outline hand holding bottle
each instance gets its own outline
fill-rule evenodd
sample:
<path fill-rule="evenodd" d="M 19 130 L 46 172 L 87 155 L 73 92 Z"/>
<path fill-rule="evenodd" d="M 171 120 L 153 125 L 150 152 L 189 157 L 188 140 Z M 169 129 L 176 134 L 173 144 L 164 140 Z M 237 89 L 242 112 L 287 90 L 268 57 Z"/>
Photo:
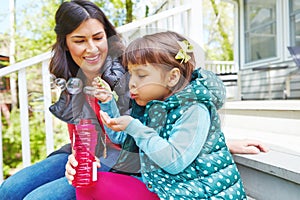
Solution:
<path fill-rule="evenodd" d="M 95 181 L 97 181 L 97 163 L 95 157 L 95 153 L 97 142 L 98 135 L 94 125 L 90 119 L 81 119 L 79 123 L 75 125 L 76 129 L 74 129 L 73 133 L 73 137 L 72 146 L 74 151 L 74 155 L 77 162 L 77 166 L 74 166 L 76 171 L 74 178 L 71 184 L 76 187 L 88 187 L 94 185 Z"/>
<path fill-rule="evenodd" d="M 74 175 L 76 174 L 76 170 L 75 169 L 78 165 L 78 163 L 76 159 L 75 158 L 74 154 L 70 154 L 68 158 L 68 160 L 65 166 L 65 175 L 70 185 L 71 185 L 73 180 L 74 180 Z M 100 161 L 97 157 L 95 157 L 97 165 L 97 168 L 101 168 Z"/>

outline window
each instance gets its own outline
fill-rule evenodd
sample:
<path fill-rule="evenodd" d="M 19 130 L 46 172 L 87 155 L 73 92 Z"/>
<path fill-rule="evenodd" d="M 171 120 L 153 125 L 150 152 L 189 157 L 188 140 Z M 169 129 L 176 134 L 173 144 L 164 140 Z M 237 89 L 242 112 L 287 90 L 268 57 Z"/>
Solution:
<path fill-rule="evenodd" d="M 271 58 L 276 56 L 276 0 L 244 0 L 245 10 L 244 17 L 245 25 L 244 30 L 245 28 L 245 62 L 247 63 L 263 59 Z"/>
<path fill-rule="evenodd" d="M 289 1 L 290 15 L 290 36 L 291 42 L 290 40 L 291 46 L 300 46 L 300 1 L 298 0 L 291 0 Z"/>

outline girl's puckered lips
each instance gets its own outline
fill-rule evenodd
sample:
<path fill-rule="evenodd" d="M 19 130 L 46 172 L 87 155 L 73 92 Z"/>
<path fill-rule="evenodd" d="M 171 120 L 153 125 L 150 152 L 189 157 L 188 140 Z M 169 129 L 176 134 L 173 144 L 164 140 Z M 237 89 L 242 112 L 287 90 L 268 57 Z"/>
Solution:
<path fill-rule="evenodd" d="M 134 99 L 138 96 L 135 94 L 130 93 L 131 98 Z"/>

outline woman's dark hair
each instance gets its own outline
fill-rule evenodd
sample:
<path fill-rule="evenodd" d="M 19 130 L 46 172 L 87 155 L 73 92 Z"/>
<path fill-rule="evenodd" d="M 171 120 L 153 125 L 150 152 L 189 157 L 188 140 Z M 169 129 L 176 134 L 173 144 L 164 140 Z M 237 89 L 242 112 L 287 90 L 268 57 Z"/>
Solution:
<path fill-rule="evenodd" d="M 55 20 L 56 24 L 55 29 L 56 36 L 56 41 L 52 48 L 53 54 L 52 58 L 51 58 L 49 67 L 50 73 L 54 74 L 57 77 L 64 78 L 67 80 L 71 77 L 77 76 L 78 71 L 79 67 L 72 59 L 70 54 L 67 50 L 66 40 L 66 36 L 74 31 L 83 22 L 90 18 L 99 20 L 99 22 L 103 24 L 106 33 L 108 44 L 108 55 L 114 58 L 118 56 L 120 60 L 124 49 L 124 46 L 119 35 L 117 33 L 114 26 L 112 25 L 103 12 L 98 6 L 91 2 L 87 0 L 75 0 L 68 2 L 63 2 L 58 9 L 55 16 Z"/>
<path fill-rule="evenodd" d="M 175 59 L 176 55 L 181 48 L 177 41 L 183 41 L 187 39 L 181 35 L 175 32 L 169 31 L 161 32 L 149 35 L 146 35 L 131 42 L 126 49 L 123 56 L 123 66 L 128 66 L 128 64 L 133 64 L 144 65 L 149 64 L 167 71 L 173 68 L 178 68 L 181 73 L 181 77 L 178 83 L 172 89 L 173 92 L 177 92 L 186 86 L 190 81 L 193 72 L 195 68 L 195 60 L 193 52 L 187 53 L 192 57 L 189 61 L 185 63 L 180 58 L 179 60 Z"/>

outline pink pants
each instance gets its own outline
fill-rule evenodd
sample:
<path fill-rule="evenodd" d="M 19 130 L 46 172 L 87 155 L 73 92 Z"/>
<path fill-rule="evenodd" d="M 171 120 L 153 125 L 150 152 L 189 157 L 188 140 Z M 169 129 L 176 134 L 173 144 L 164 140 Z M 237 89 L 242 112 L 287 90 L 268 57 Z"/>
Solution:
<path fill-rule="evenodd" d="M 76 188 L 76 199 L 79 200 L 138 200 L 157 200 L 160 198 L 156 194 L 148 190 L 145 184 L 141 181 L 134 177 L 129 176 L 110 172 L 98 172 L 98 180 L 96 183 L 96 185 L 88 188 Z"/>

